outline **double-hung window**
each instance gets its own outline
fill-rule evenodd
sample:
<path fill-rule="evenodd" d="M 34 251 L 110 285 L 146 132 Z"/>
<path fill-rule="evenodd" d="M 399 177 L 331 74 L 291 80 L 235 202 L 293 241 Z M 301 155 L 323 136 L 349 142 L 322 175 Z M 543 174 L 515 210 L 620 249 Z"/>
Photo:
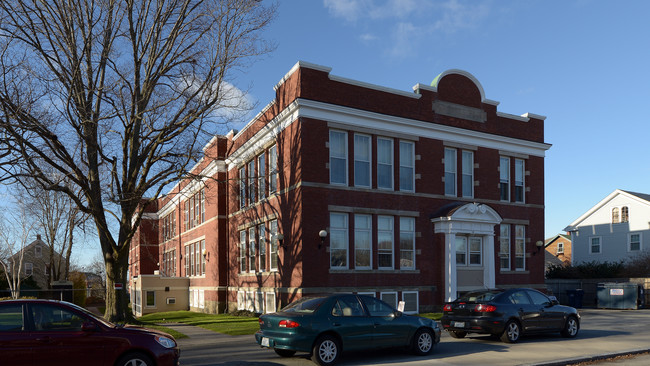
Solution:
<path fill-rule="evenodd" d="M 264 272 L 266 269 L 266 254 L 267 250 L 266 245 L 266 231 L 265 226 L 265 224 L 258 225 L 258 237 L 259 259 L 259 265 L 258 267 L 260 272 Z"/>
<path fill-rule="evenodd" d="M 266 198 L 266 186 L 265 182 L 266 176 L 265 168 L 266 170 L 265 161 L 265 155 L 262 153 L 258 158 L 258 176 L 257 180 L 259 200 Z"/>
<path fill-rule="evenodd" d="M 271 238 L 269 254 L 270 260 L 270 271 L 278 271 L 278 224 L 277 220 L 273 220 L 269 222 L 270 236 Z"/>
<path fill-rule="evenodd" d="M 348 214 L 344 213 L 330 213 L 330 268 L 337 269 L 348 269 L 348 247 Z"/>
<path fill-rule="evenodd" d="M 377 138 L 377 187 L 381 189 L 393 189 L 393 140 L 386 138 Z"/>
<path fill-rule="evenodd" d="M 400 269 L 415 269 L 415 218 L 411 217 L 400 217 Z"/>
<path fill-rule="evenodd" d="M 355 229 L 354 233 L 355 255 L 355 269 L 370 269 L 372 265 L 372 237 L 371 233 L 372 223 L 372 215 L 364 215 L 358 214 L 354 216 L 354 225 Z"/>
<path fill-rule="evenodd" d="M 525 169 L 524 160 L 520 159 L 515 159 L 515 169 L 514 192 L 514 201 L 522 203 L 524 202 L 525 182 L 524 183 Z"/>
<path fill-rule="evenodd" d="M 251 227 L 248 232 L 249 250 L 249 272 L 253 273 L 256 272 L 256 242 L 255 227 Z"/>
<path fill-rule="evenodd" d="M 526 269 L 525 264 L 525 225 L 515 225 L 515 271 L 523 271 Z"/>
<path fill-rule="evenodd" d="M 402 191 L 414 192 L 415 170 L 415 153 L 414 149 L 415 145 L 413 142 L 405 141 L 400 141 L 400 153 L 399 159 L 400 163 L 399 178 L 399 189 Z"/>
<path fill-rule="evenodd" d="M 273 145 L 269 150 L 269 194 L 277 192 L 278 164 L 277 145 Z"/>
<path fill-rule="evenodd" d="M 629 233 L 628 236 L 628 251 L 631 252 L 637 252 L 641 250 L 641 233 Z"/>
<path fill-rule="evenodd" d="M 244 167 L 242 167 L 239 171 L 239 186 L 240 204 L 240 208 L 245 208 L 246 206 L 247 201 L 246 172 Z"/>
<path fill-rule="evenodd" d="M 601 237 L 591 237 L 590 240 L 590 244 L 589 253 L 592 254 L 600 254 L 601 252 Z"/>
<path fill-rule="evenodd" d="M 370 188 L 371 184 L 371 137 L 366 135 L 354 134 L 354 185 L 360 187 L 366 187 Z"/>
<path fill-rule="evenodd" d="M 255 160 L 251 160 L 248 164 L 248 194 L 249 204 L 252 205 L 256 200 L 256 192 L 255 187 L 256 183 L 255 170 Z"/>
<path fill-rule="evenodd" d="M 330 161 L 329 165 L 330 171 L 330 183 L 333 184 L 347 185 L 347 133 L 342 131 L 330 130 L 329 141 Z"/>
<path fill-rule="evenodd" d="M 240 253 L 239 257 L 240 261 L 240 273 L 242 273 L 246 272 L 246 256 L 247 258 L 246 251 L 246 232 L 247 231 L 244 230 L 240 231 Z"/>
<path fill-rule="evenodd" d="M 378 252 L 378 269 L 393 269 L 394 267 L 393 255 L 394 251 L 394 220 L 392 216 L 377 216 L 377 230 Z"/>
<path fill-rule="evenodd" d="M 456 196 L 456 190 L 457 160 L 456 149 L 450 148 L 445 148 L 444 153 L 444 167 L 445 171 L 444 175 L 445 191 L 445 195 Z"/>
<path fill-rule="evenodd" d="M 500 200 L 505 201 L 510 201 L 510 159 L 507 157 L 501 157 L 500 160 L 499 172 L 500 174 Z"/>
<path fill-rule="evenodd" d="M 473 197 L 473 193 L 474 179 L 473 175 L 474 167 L 474 156 L 473 151 L 465 151 L 465 149 L 462 153 L 462 175 L 461 179 L 462 189 L 462 196 L 470 198 Z"/>
<path fill-rule="evenodd" d="M 510 270 L 510 247 L 511 243 L 510 238 L 510 224 L 500 224 L 500 245 L 499 249 L 500 267 L 501 270 L 506 271 Z"/>

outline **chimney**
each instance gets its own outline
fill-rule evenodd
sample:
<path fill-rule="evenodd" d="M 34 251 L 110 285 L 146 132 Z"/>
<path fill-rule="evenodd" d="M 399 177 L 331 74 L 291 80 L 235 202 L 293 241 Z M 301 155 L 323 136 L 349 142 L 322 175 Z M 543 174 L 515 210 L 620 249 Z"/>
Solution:
<path fill-rule="evenodd" d="M 40 241 L 41 241 L 41 235 L 39 234 L 37 234 L 37 240 Z"/>

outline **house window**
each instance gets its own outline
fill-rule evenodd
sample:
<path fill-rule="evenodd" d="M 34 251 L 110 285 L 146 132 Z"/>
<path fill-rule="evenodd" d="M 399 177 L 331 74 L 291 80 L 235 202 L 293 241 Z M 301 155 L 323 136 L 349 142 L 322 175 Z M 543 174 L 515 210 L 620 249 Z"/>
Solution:
<path fill-rule="evenodd" d="M 500 224 L 500 243 L 499 251 L 500 263 L 500 269 L 506 271 L 510 270 L 510 247 L 511 243 L 510 238 L 510 224 Z"/>
<path fill-rule="evenodd" d="M 246 207 L 247 198 L 246 197 L 246 175 L 245 168 L 241 167 L 239 171 L 239 179 L 240 183 L 239 186 L 240 204 L 240 208 L 242 208 Z"/>
<path fill-rule="evenodd" d="M 205 240 L 201 240 L 200 243 L 201 250 L 200 253 L 201 268 L 200 271 L 201 271 L 200 275 L 204 275 L 205 273 L 206 257 Z"/>
<path fill-rule="evenodd" d="M 41 258 L 42 256 L 42 247 L 40 245 L 36 245 L 34 249 L 35 251 L 35 257 L 37 258 Z"/>
<path fill-rule="evenodd" d="M 146 291 L 146 307 L 155 307 L 156 303 L 155 302 L 155 291 Z"/>
<path fill-rule="evenodd" d="M 473 195 L 473 191 L 474 181 L 473 177 L 474 163 L 473 161 L 474 157 L 472 151 L 462 151 L 462 175 L 461 179 L 462 185 L 462 196 L 471 198 Z"/>
<path fill-rule="evenodd" d="M 515 271 L 525 271 L 525 225 L 516 225 L 515 228 Z"/>
<path fill-rule="evenodd" d="M 189 268 L 190 258 L 189 251 L 189 247 L 186 246 L 185 249 L 185 257 L 184 264 L 185 272 L 185 276 L 189 276 L 190 275 Z"/>
<path fill-rule="evenodd" d="M 265 311 L 268 313 L 275 312 L 276 310 L 276 297 L 274 292 L 266 292 L 265 307 Z"/>
<path fill-rule="evenodd" d="M 270 228 L 270 232 L 271 240 L 269 253 L 270 261 L 270 271 L 278 271 L 278 228 L 277 220 L 272 220 L 269 224 Z"/>
<path fill-rule="evenodd" d="M 524 160 L 520 159 L 515 159 L 515 174 L 514 189 L 515 187 L 514 195 L 515 193 L 514 202 L 524 202 L 524 194 L 525 190 L 524 177 L 525 175 Z"/>
<path fill-rule="evenodd" d="M 275 193 L 277 190 L 278 166 L 277 145 L 273 145 L 269 150 L 269 194 Z"/>
<path fill-rule="evenodd" d="M 27 262 L 25 264 L 25 275 L 28 276 L 33 274 L 33 263 Z"/>
<path fill-rule="evenodd" d="M 505 201 L 510 201 L 510 159 L 506 157 L 501 157 L 500 160 L 499 172 L 500 176 L 500 200 Z"/>
<path fill-rule="evenodd" d="M 246 272 L 246 231 L 244 230 L 243 229 L 240 233 L 240 273 L 242 273 Z"/>
<path fill-rule="evenodd" d="M 469 237 L 469 257 L 470 265 L 482 265 L 482 239 L 479 237 Z"/>
<path fill-rule="evenodd" d="M 414 152 L 415 144 L 412 142 L 404 141 L 400 141 L 400 152 L 399 161 L 400 159 L 399 184 L 400 184 L 399 188 L 401 191 L 405 191 L 414 192 L 414 183 L 415 175 L 414 171 L 415 163 L 415 156 Z"/>
<path fill-rule="evenodd" d="M 260 272 L 264 272 L 266 269 L 266 250 L 267 252 L 266 243 L 266 232 L 264 224 L 260 224 L 262 225 L 258 225 L 258 237 L 259 243 L 258 241 L 259 253 L 259 268 L 258 266 Z"/>
<path fill-rule="evenodd" d="M 400 269 L 415 269 L 415 218 L 411 217 L 400 217 Z"/>
<path fill-rule="evenodd" d="M 402 299 L 404 302 L 404 313 L 411 314 L 415 314 L 419 313 L 418 298 L 418 291 L 402 291 Z"/>
<path fill-rule="evenodd" d="M 371 245 L 372 241 L 371 229 L 372 225 L 372 216 L 368 215 L 355 215 L 354 218 L 355 233 L 354 231 L 355 253 L 355 269 L 370 269 L 372 265 L 371 257 L 372 258 Z"/>
<path fill-rule="evenodd" d="M 462 266 L 482 266 L 482 238 L 473 236 L 469 237 L 463 236 L 456 236 L 456 264 Z"/>
<path fill-rule="evenodd" d="M 445 195 L 456 196 L 456 184 L 457 164 L 457 160 L 456 149 L 450 148 L 445 148 L 444 153 L 444 166 L 445 172 L 444 176 L 445 190 Z"/>
<path fill-rule="evenodd" d="M 190 229 L 189 222 L 189 200 L 186 200 L 184 204 L 184 221 L 185 231 L 186 231 Z"/>
<path fill-rule="evenodd" d="M 265 183 L 266 175 L 265 168 L 266 170 L 265 163 L 265 156 L 266 155 L 262 154 L 258 157 L 258 171 L 259 169 L 257 181 L 258 187 L 258 191 L 259 199 L 261 200 L 265 198 L 266 198 L 266 187 Z"/>
<path fill-rule="evenodd" d="M 256 189 L 255 182 L 256 184 L 255 169 L 255 160 L 251 160 L 248 164 L 248 194 L 249 204 L 252 205 L 256 200 Z"/>
<path fill-rule="evenodd" d="M 612 223 L 618 223 L 620 222 L 619 209 L 618 207 L 614 207 L 612 210 Z"/>
<path fill-rule="evenodd" d="M 381 189 L 393 189 L 393 175 L 394 171 L 393 166 L 393 140 L 385 138 L 377 138 L 377 187 Z"/>
<path fill-rule="evenodd" d="M 601 252 L 601 238 L 599 237 L 591 237 L 590 240 L 590 246 L 589 250 L 590 254 L 600 254 Z"/>
<path fill-rule="evenodd" d="M 377 229 L 378 251 L 378 269 L 393 269 L 394 267 L 393 255 L 394 251 L 394 221 L 392 216 L 377 216 Z"/>
<path fill-rule="evenodd" d="M 253 228 L 255 227 L 249 228 L 248 234 L 249 248 L 249 272 L 254 273 L 256 270 L 256 243 L 255 228 Z"/>
<path fill-rule="evenodd" d="M 344 269 L 348 267 L 347 263 L 348 253 L 348 215 L 343 213 L 330 213 L 330 268 L 337 269 Z"/>
<path fill-rule="evenodd" d="M 641 249 L 641 233 L 632 233 L 628 234 L 628 250 L 629 252 L 636 251 L 640 251 Z"/>
<path fill-rule="evenodd" d="M 347 133 L 340 131 L 331 130 L 329 138 L 330 162 L 329 166 L 330 168 L 330 183 L 333 184 L 347 185 Z"/>
<path fill-rule="evenodd" d="M 622 223 L 626 223 L 629 222 L 629 211 L 627 206 L 623 206 L 621 209 L 621 221 Z"/>
<path fill-rule="evenodd" d="M 560 242 L 558 242 L 557 245 L 556 254 L 563 254 L 564 252 L 564 243 Z"/>
<path fill-rule="evenodd" d="M 457 236 L 455 240 L 456 242 L 456 264 L 464 266 L 467 265 L 467 238 L 462 236 Z"/>
<path fill-rule="evenodd" d="M 398 297 L 397 296 L 397 292 L 381 292 L 380 294 L 381 300 L 388 304 L 389 305 L 394 309 L 398 308 L 397 307 L 397 301 Z"/>
<path fill-rule="evenodd" d="M 354 185 L 361 187 L 370 187 L 371 169 L 371 136 L 355 134 L 354 137 Z"/>

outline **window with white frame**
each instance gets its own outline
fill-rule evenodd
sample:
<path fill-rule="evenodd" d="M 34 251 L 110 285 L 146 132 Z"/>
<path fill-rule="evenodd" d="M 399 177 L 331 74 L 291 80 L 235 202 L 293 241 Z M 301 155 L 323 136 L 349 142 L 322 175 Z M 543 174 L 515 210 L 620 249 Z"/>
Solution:
<path fill-rule="evenodd" d="M 270 267 L 270 271 L 278 271 L 278 224 L 277 220 L 273 220 L 269 222 L 270 236 L 270 246 L 269 251 Z"/>
<path fill-rule="evenodd" d="M 393 308 L 395 309 L 397 308 L 398 296 L 397 292 L 381 292 L 380 295 L 380 299 L 385 302 Z"/>
<path fill-rule="evenodd" d="M 246 186 L 246 172 L 244 167 L 243 167 L 239 169 L 239 186 L 240 204 L 240 208 L 242 208 L 246 207 L 247 198 L 246 195 L 247 191 Z"/>
<path fill-rule="evenodd" d="M 444 176 L 445 190 L 445 195 L 456 196 L 456 184 L 457 164 L 457 160 L 456 149 L 450 148 L 445 148 L 444 153 L 444 166 L 445 172 Z"/>
<path fill-rule="evenodd" d="M 277 180 L 278 182 L 278 160 L 277 145 L 273 145 L 269 150 L 269 194 L 276 193 L 278 186 Z"/>
<path fill-rule="evenodd" d="M 254 293 L 254 308 L 256 313 L 264 313 L 264 293 L 259 291 Z"/>
<path fill-rule="evenodd" d="M 329 141 L 330 163 L 329 161 L 330 175 L 330 183 L 333 184 L 347 185 L 347 133 L 342 131 L 330 130 Z"/>
<path fill-rule="evenodd" d="M 456 236 L 456 262 L 458 266 L 482 266 L 482 238 L 473 236 L 468 237 L 466 236 Z"/>
<path fill-rule="evenodd" d="M 377 138 L 377 187 L 381 189 L 393 189 L 393 183 L 394 179 L 393 176 L 394 172 L 393 165 L 393 140 L 386 138 Z"/>
<path fill-rule="evenodd" d="M 640 233 L 629 233 L 628 236 L 628 250 L 629 252 L 633 252 L 640 251 L 641 249 L 641 240 L 642 234 Z"/>
<path fill-rule="evenodd" d="M 237 309 L 240 310 L 245 310 L 246 308 L 246 293 L 243 291 L 238 291 L 237 294 Z"/>
<path fill-rule="evenodd" d="M 620 223 L 619 209 L 618 207 L 614 207 L 613 209 L 612 207 L 612 223 Z"/>
<path fill-rule="evenodd" d="M 564 253 L 564 243 L 562 242 L 558 242 L 556 248 L 556 254 L 560 254 Z"/>
<path fill-rule="evenodd" d="M 266 176 L 265 156 L 263 152 L 258 158 L 258 162 L 257 167 L 258 167 L 257 186 L 259 198 L 261 200 L 266 198 L 266 186 L 265 182 Z"/>
<path fill-rule="evenodd" d="M 355 269 L 370 269 L 372 265 L 372 253 L 371 249 L 372 245 L 372 237 L 371 233 L 372 223 L 372 215 L 364 215 L 358 214 L 354 216 L 354 225 L 355 229 L 354 233 L 355 253 Z"/>
<path fill-rule="evenodd" d="M 461 236 L 456 236 L 455 241 L 456 264 L 460 266 L 467 266 L 467 237 Z"/>
<path fill-rule="evenodd" d="M 348 267 L 348 228 L 348 214 L 344 213 L 330 213 L 330 268 L 335 269 L 347 269 Z"/>
<path fill-rule="evenodd" d="M 255 160 L 251 160 L 248 164 L 248 194 L 249 204 L 251 205 L 255 203 L 256 199 L 256 187 L 255 164 Z"/>
<path fill-rule="evenodd" d="M 524 160 L 520 159 L 515 159 L 515 168 L 514 191 L 514 201 L 517 202 L 523 203 L 525 199 L 525 184 L 524 180 L 525 174 L 525 167 Z"/>
<path fill-rule="evenodd" d="M 621 209 L 621 221 L 622 223 L 626 223 L 629 222 L 629 210 L 627 206 L 623 206 Z"/>
<path fill-rule="evenodd" d="M 267 254 L 266 256 L 267 249 L 266 246 L 266 229 L 264 224 L 260 224 L 258 227 L 258 237 L 259 259 L 259 263 L 258 267 L 260 272 L 264 272 L 266 269 Z"/>
<path fill-rule="evenodd" d="M 36 245 L 34 248 L 35 252 L 35 257 L 37 258 L 41 258 L 42 256 L 42 247 L 40 245 Z"/>
<path fill-rule="evenodd" d="M 462 150 L 462 162 L 461 166 L 462 172 L 461 180 L 462 192 L 462 196 L 469 198 L 473 197 L 474 177 L 473 179 L 474 165 L 474 155 L 473 151 Z"/>
<path fill-rule="evenodd" d="M 267 313 L 271 313 L 276 311 L 276 296 L 274 292 L 266 292 L 265 305 L 265 312 Z"/>
<path fill-rule="evenodd" d="M 526 269 L 525 264 L 525 234 L 526 230 L 524 225 L 515 225 L 515 271 L 523 271 Z"/>
<path fill-rule="evenodd" d="M 499 173 L 500 175 L 500 200 L 505 201 L 510 201 L 510 159 L 507 157 L 500 157 Z"/>
<path fill-rule="evenodd" d="M 27 262 L 25 264 L 25 275 L 28 276 L 33 274 L 33 263 Z"/>
<path fill-rule="evenodd" d="M 400 217 L 400 269 L 415 269 L 415 218 L 411 217 Z"/>
<path fill-rule="evenodd" d="M 414 187 L 415 177 L 415 143 L 408 141 L 400 141 L 399 146 L 400 146 L 399 155 L 400 164 L 399 177 L 399 189 L 402 191 L 406 191 L 411 192 L 415 191 Z"/>
<path fill-rule="evenodd" d="M 510 270 L 510 248 L 511 244 L 510 237 L 510 224 L 501 224 L 500 227 L 499 257 L 500 259 L 500 269 L 506 271 Z"/>
<path fill-rule="evenodd" d="M 244 230 L 240 231 L 240 256 L 239 254 L 240 262 L 240 273 L 242 273 L 246 272 L 246 257 L 247 259 L 246 252 L 246 232 L 247 231 Z"/>
<path fill-rule="evenodd" d="M 354 185 L 360 187 L 371 187 L 371 137 L 367 135 L 355 134 L 354 137 Z"/>
<path fill-rule="evenodd" d="M 205 291 L 203 290 L 198 290 L 198 307 L 202 309 L 205 307 Z"/>
<path fill-rule="evenodd" d="M 378 269 L 394 269 L 394 264 L 393 256 L 394 250 L 394 218 L 391 216 L 377 216 L 377 231 L 378 253 Z"/>
<path fill-rule="evenodd" d="M 418 291 L 402 291 L 402 301 L 404 301 L 404 313 L 411 314 L 415 314 L 419 313 L 419 306 Z"/>
<path fill-rule="evenodd" d="M 249 253 L 249 272 L 253 273 L 256 272 L 256 241 L 255 228 L 251 227 L 248 231 Z"/>
<path fill-rule="evenodd" d="M 602 245 L 601 241 L 601 237 L 591 237 L 590 240 L 589 254 L 600 254 L 601 252 L 601 245 Z"/>

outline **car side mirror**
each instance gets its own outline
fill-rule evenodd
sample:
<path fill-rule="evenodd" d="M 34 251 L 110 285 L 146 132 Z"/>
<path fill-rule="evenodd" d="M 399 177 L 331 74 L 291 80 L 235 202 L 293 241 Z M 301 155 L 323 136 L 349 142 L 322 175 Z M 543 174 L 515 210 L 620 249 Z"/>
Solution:
<path fill-rule="evenodd" d="M 85 332 L 88 332 L 97 330 L 97 326 L 95 323 L 91 322 L 84 322 L 82 325 L 81 330 Z"/>
<path fill-rule="evenodd" d="M 549 296 L 550 302 L 550 306 L 558 305 L 559 303 L 559 302 L 555 296 Z"/>
<path fill-rule="evenodd" d="M 395 311 L 390 315 L 394 318 L 397 318 L 402 316 L 402 312 L 395 310 L 397 311 Z"/>

